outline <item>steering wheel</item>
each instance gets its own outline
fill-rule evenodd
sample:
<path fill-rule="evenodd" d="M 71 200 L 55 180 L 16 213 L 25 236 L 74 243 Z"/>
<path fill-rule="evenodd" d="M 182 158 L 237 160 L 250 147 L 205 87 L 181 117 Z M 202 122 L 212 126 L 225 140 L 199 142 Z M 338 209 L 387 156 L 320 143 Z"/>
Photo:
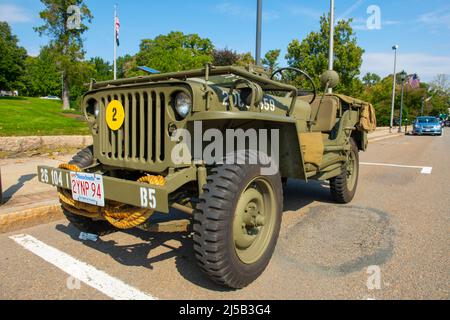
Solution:
<path fill-rule="evenodd" d="M 277 74 L 280 74 L 282 79 L 283 77 L 283 72 L 286 71 L 292 71 L 296 73 L 304 76 L 312 86 L 313 89 L 309 90 L 299 90 L 300 95 L 311 94 L 314 96 L 310 102 L 310 104 L 315 100 L 317 95 L 317 91 L 316 86 L 313 80 L 306 72 L 294 67 L 284 67 L 286 68 L 281 68 L 277 70 L 272 74 L 271 79 L 271 80 L 275 80 L 274 79 Z"/>

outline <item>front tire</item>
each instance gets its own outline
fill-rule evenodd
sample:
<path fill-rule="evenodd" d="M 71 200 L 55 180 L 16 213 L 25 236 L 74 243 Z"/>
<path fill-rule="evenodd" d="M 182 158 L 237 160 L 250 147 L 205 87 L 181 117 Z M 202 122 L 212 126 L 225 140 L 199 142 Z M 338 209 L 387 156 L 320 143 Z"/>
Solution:
<path fill-rule="evenodd" d="M 95 234 L 99 236 L 103 236 L 117 231 L 118 230 L 106 221 L 95 220 L 85 217 L 74 214 L 67 210 L 66 208 L 62 207 L 64 214 L 69 222 L 79 230 L 86 233 Z M 94 162 L 93 149 L 92 145 L 82 150 L 76 155 L 72 159 L 68 164 L 75 165 L 81 169 L 91 166 Z"/>
<path fill-rule="evenodd" d="M 330 180 L 330 189 L 332 197 L 337 203 L 343 204 L 347 204 L 351 202 L 355 196 L 358 184 L 359 174 L 359 150 L 354 140 L 351 138 L 351 149 L 349 153 L 349 158 L 344 167 L 340 175 Z"/>
<path fill-rule="evenodd" d="M 281 177 L 279 173 L 271 176 L 261 176 L 261 165 L 223 165 L 212 170 L 194 215 L 194 249 L 198 264 L 210 279 L 223 286 L 235 289 L 244 288 L 257 279 L 266 268 L 273 254 L 280 231 L 283 201 Z"/>

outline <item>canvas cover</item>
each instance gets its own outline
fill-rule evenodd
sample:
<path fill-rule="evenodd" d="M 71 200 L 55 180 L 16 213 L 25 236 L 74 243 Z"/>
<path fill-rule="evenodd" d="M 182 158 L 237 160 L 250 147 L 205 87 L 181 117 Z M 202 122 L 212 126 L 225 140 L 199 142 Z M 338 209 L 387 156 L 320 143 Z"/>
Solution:
<path fill-rule="evenodd" d="M 359 125 L 360 129 L 368 132 L 372 132 L 376 130 L 377 126 L 377 123 L 375 111 L 374 107 L 370 104 L 365 104 L 367 105 L 364 105 L 361 112 L 360 121 Z"/>
<path fill-rule="evenodd" d="M 375 109 L 372 104 L 368 103 L 364 101 L 347 96 L 341 95 L 336 94 L 341 100 L 353 106 L 353 107 L 357 107 L 361 108 L 360 117 L 360 121 L 358 125 L 358 129 L 368 132 L 376 131 L 375 130 L 377 127 L 377 123 Z"/>

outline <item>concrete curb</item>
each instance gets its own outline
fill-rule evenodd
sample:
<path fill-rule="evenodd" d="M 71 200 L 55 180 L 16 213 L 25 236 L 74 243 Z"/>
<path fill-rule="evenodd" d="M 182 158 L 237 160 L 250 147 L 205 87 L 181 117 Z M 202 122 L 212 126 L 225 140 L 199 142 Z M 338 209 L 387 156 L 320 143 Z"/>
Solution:
<path fill-rule="evenodd" d="M 54 204 L 30 209 L 16 212 L 1 214 L 0 217 L 0 234 L 5 233 L 16 231 L 27 228 L 63 219 L 64 217 L 61 208 L 59 204 Z"/>
<path fill-rule="evenodd" d="M 50 148 L 54 149 L 67 147 L 76 148 L 83 148 L 93 143 L 93 139 L 92 136 L 40 136 L 35 137 L 0 137 L 0 151 L 5 152 L 20 153 L 32 151 L 37 150 L 41 148 Z"/>
<path fill-rule="evenodd" d="M 381 141 L 398 137 L 406 135 L 403 133 L 399 133 L 401 134 L 391 134 L 384 136 L 379 137 L 371 139 L 369 137 L 369 143 L 372 143 Z"/>

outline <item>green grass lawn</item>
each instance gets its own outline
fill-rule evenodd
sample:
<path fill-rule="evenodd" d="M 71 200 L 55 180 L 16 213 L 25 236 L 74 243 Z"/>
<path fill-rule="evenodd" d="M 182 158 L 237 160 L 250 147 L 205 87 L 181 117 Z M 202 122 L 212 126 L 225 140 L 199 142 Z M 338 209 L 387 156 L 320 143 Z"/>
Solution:
<path fill-rule="evenodd" d="M 0 136 L 38 136 L 61 135 L 89 135 L 90 132 L 85 121 L 72 112 L 62 112 L 62 102 L 56 101 L 44 100 L 36 98 L 30 98 L 16 97 L 12 98 L 6 97 L 0 97 Z"/>

